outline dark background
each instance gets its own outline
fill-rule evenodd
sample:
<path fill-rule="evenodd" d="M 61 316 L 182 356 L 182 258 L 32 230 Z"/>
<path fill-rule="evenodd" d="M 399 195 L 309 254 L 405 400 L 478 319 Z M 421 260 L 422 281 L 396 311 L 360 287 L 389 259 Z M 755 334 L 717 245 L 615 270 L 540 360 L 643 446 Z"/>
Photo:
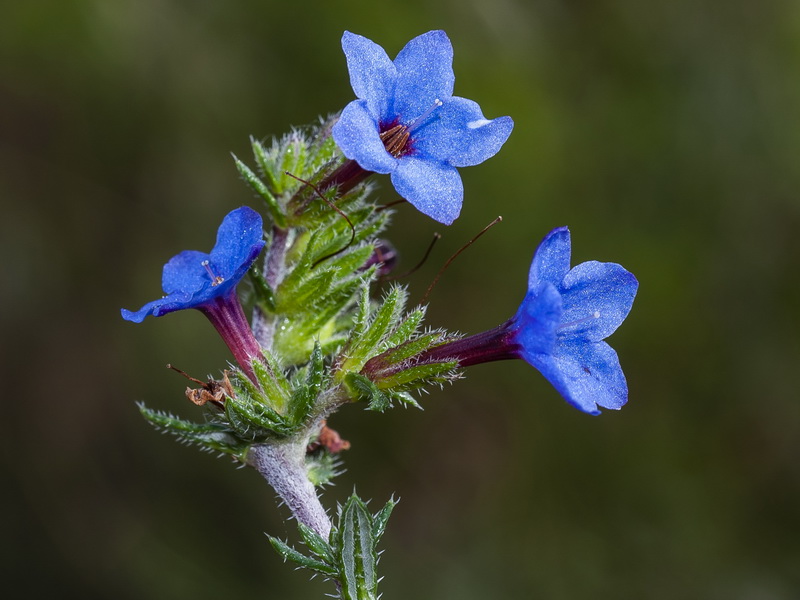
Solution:
<path fill-rule="evenodd" d="M 384 537 L 385 598 L 644 598 L 779 599 L 800 597 L 800 283 L 800 3 L 771 0 L 591 0 L 478 0 L 359 2 L 13 0 L 0 6 L 0 271 L 3 385 L 2 586 L 12 597 L 174 599 L 323 597 L 329 586 L 281 564 L 262 533 L 296 539 L 270 489 L 255 474 L 157 435 L 137 414 L 135 400 L 191 418 L 182 379 L 163 367 L 169 361 L 196 375 L 218 374 L 230 356 L 198 312 L 182 313 L 136 326 L 120 319 L 119 307 L 135 308 L 158 295 L 161 264 L 181 249 L 209 249 L 221 216 L 241 204 L 259 205 L 236 174 L 229 152 L 250 159 L 248 136 L 269 137 L 343 107 L 353 97 L 338 40 L 345 28 L 378 41 L 393 57 L 407 40 L 430 29 L 445 28 L 455 45 L 456 94 L 479 100 L 487 116 L 512 115 L 517 127 L 503 150 L 486 164 L 462 171 L 466 189 L 463 217 L 448 229 L 403 206 L 390 233 L 409 267 L 418 259 L 434 230 L 446 234 L 431 261 L 407 282 L 416 301 L 447 256 L 499 213 L 507 218 L 451 267 L 430 299 L 429 323 L 471 333 L 496 325 L 517 310 L 534 246 L 554 226 L 571 226 L 574 262 L 594 259 L 619 262 L 636 274 L 642 285 L 631 316 L 612 339 L 629 380 L 631 401 L 622 411 L 591 418 L 567 406 L 536 371 L 519 361 L 474 367 L 466 380 L 423 398 L 424 411 L 398 410 L 380 416 L 351 406 L 331 422 L 352 443 L 339 484 L 323 493 L 327 507 L 345 498 L 355 484 L 376 510 L 393 492 L 403 498 Z M 386 178 L 380 178 L 382 199 L 397 198 Z"/>

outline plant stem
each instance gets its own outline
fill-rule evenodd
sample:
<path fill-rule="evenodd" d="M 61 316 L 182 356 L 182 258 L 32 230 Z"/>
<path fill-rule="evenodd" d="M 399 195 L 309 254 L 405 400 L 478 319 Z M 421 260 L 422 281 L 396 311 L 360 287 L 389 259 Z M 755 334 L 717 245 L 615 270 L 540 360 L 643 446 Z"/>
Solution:
<path fill-rule="evenodd" d="M 296 441 L 269 445 L 261 444 L 252 446 L 248 455 L 248 462 L 264 477 L 290 509 L 297 520 L 312 529 L 326 540 L 329 538 L 332 525 L 330 520 L 319 500 L 313 485 L 308 478 L 305 462 L 306 444 Z"/>
<path fill-rule="evenodd" d="M 273 225 L 270 243 L 264 261 L 264 277 L 268 285 L 274 291 L 285 275 L 286 267 L 285 260 L 288 247 L 289 230 Z M 252 327 L 255 337 L 263 348 L 271 351 L 275 330 L 275 317 L 266 313 L 257 305 L 253 312 Z"/>

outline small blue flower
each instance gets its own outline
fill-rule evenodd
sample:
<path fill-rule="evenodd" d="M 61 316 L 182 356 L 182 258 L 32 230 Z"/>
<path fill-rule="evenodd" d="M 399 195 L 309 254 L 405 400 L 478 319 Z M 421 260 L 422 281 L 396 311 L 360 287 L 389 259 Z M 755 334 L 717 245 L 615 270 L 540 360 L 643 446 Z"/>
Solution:
<path fill-rule="evenodd" d="M 264 246 L 262 218 L 257 212 L 248 207 L 242 207 L 229 213 L 224 219 L 218 230 L 216 245 L 209 254 L 197 251 L 183 251 L 164 265 L 162 276 L 162 288 L 166 296 L 146 304 L 137 311 L 121 310 L 123 318 L 140 324 L 147 316 L 161 316 L 168 313 L 189 308 L 202 309 L 213 304 L 216 299 L 231 295 Z"/>
<path fill-rule="evenodd" d="M 588 413 L 599 414 L 598 406 L 609 409 L 620 409 L 627 401 L 627 384 L 615 351 L 603 340 L 614 332 L 628 315 L 638 288 L 638 280 L 619 264 L 588 261 L 570 269 L 571 243 L 569 229 L 563 227 L 554 230 L 543 240 L 536 252 L 530 269 L 527 294 L 513 319 L 512 340 L 518 344 L 520 357 L 539 370 L 569 403 Z"/>
<path fill-rule="evenodd" d="M 162 287 L 166 297 L 147 303 L 137 311 L 121 310 L 122 318 L 139 324 L 149 315 L 158 316 L 185 309 L 197 309 L 203 313 L 217 330 L 244 371 L 254 380 L 251 363 L 252 359 L 261 355 L 261 349 L 250 328 L 236 293 L 236 287 L 258 256 L 264 246 L 262 217 L 249 207 L 242 207 L 229 213 L 224 219 L 218 230 L 216 245 L 209 254 L 197 251 L 183 251 L 164 265 L 162 276 Z"/>
<path fill-rule="evenodd" d="M 638 288 L 638 282 L 633 275 L 618 264 L 589 261 L 570 269 L 571 243 L 569 229 L 562 227 L 551 231 L 539 245 L 530 268 L 527 294 L 514 317 L 494 329 L 435 347 L 419 357 L 419 362 L 441 362 L 447 359 L 457 361 L 462 367 L 498 360 L 521 358 L 539 370 L 565 399 L 576 408 L 591 414 L 599 414 L 598 408 L 619 409 L 627 402 L 627 384 L 615 351 L 603 340 L 614 332 L 629 313 Z"/>
<path fill-rule="evenodd" d="M 449 39 L 443 31 L 431 31 L 410 41 L 392 62 L 381 47 L 364 37 L 345 31 L 341 42 L 347 61 L 352 87 L 358 99 L 346 105 L 332 132 L 334 139 L 346 157 L 356 161 L 363 170 L 391 175 L 391 180 L 398 193 L 423 213 L 444 224 L 451 224 L 460 214 L 463 197 L 463 186 L 457 168 L 479 164 L 497 153 L 511 133 L 513 122 L 510 116 L 487 120 L 476 102 L 453 95 L 454 77 L 452 66 L 453 50 Z"/>

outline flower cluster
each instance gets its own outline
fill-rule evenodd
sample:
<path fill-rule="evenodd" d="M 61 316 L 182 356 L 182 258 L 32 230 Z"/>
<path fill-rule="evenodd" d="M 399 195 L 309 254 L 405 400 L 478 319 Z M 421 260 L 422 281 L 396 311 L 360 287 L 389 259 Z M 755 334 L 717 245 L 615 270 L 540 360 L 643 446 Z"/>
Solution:
<path fill-rule="evenodd" d="M 508 116 L 487 120 L 477 103 L 453 95 L 452 45 L 444 31 L 432 31 L 411 40 L 392 61 L 381 47 L 364 37 L 346 31 L 341 41 L 357 100 L 347 104 L 331 131 L 334 140 L 350 163 L 344 163 L 337 173 L 353 173 L 354 163 L 365 173 L 388 173 L 397 192 L 427 216 L 448 224 L 459 216 L 464 191 L 456 168 L 477 164 L 496 154 L 512 132 L 513 122 Z M 586 262 L 570 270 L 570 235 L 566 227 L 553 230 L 538 247 L 530 270 L 527 295 L 515 316 L 494 330 L 434 347 L 416 358 L 427 363 L 451 358 L 463 367 L 493 360 L 520 357 L 538 369 L 572 405 L 595 415 L 598 407 L 619 408 L 627 401 L 627 386 L 615 352 L 602 340 L 613 332 L 629 312 L 638 284 L 631 273 L 614 263 Z M 166 295 L 134 311 L 122 310 L 123 318 L 139 323 L 148 315 L 158 316 L 190 307 L 204 312 L 223 337 L 242 368 L 249 370 L 250 361 L 262 351 L 248 324 L 236 294 L 236 287 L 264 247 L 261 215 L 244 206 L 227 215 L 219 229 L 217 243 L 211 252 L 183 251 L 165 264 L 161 284 Z M 348 187 L 339 175 L 328 181 Z"/>
<path fill-rule="evenodd" d="M 374 516 L 354 494 L 333 523 L 314 490 L 337 475 L 337 453 L 350 447 L 325 423 L 343 405 L 361 401 L 371 410 L 383 411 L 395 403 L 417 404 L 412 393 L 456 378 L 462 368 L 496 360 L 521 359 L 535 367 L 571 405 L 591 415 L 626 404 L 628 388 L 615 351 L 605 341 L 628 315 L 639 285 L 635 277 L 618 264 L 589 261 L 570 268 L 571 240 L 566 226 L 552 230 L 537 248 L 529 271 L 526 295 L 515 314 L 496 328 L 464 338 L 423 326 L 424 307 L 406 312 L 407 292 L 403 286 L 392 286 L 380 301 L 372 296 L 374 283 L 394 266 L 398 253 L 381 235 L 392 211 L 370 199 L 371 187 L 362 183 L 373 174 L 388 174 L 398 194 L 426 216 L 448 225 L 460 215 L 464 191 L 458 168 L 476 165 L 497 154 L 515 125 L 509 116 L 487 119 L 477 103 L 454 95 L 453 48 L 445 32 L 431 31 L 411 40 L 392 61 L 381 47 L 361 36 L 346 31 L 341 41 L 356 99 L 345 106 L 337 119 L 274 141 L 271 147 L 252 141 L 257 170 L 236 159 L 236 166 L 246 183 L 264 200 L 269 222 L 248 206 L 232 210 L 223 220 L 211 252 L 182 251 L 163 265 L 162 296 L 133 311 L 122 309 L 122 318 L 135 323 L 185 309 L 198 309 L 212 322 L 238 363 L 218 381 L 200 382 L 202 390 L 187 390 L 187 397 L 207 410 L 205 422 L 194 423 L 142 407 L 142 414 L 152 423 L 185 441 L 227 454 L 258 471 L 292 511 L 311 557 L 273 539 L 273 545 L 283 557 L 335 580 L 341 598 L 377 599 L 376 545 L 395 502 L 391 501 Z M 247 274 L 251 283 L 252 326 L 236 291 Z"/>

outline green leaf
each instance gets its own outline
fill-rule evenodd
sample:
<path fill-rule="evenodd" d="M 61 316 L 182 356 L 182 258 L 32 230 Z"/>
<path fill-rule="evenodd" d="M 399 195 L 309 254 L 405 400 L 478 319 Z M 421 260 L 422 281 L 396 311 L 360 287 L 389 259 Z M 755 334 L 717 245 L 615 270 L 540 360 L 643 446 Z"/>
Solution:
<path fill-rule="evenodd" d="M 287 423 L 284 417 L 262 402 L 254 402 L 248 398 L 236 398 L 225 402 L 226 415 L 233 428 L 239 436 L 252 442 L 261 441 L 266 438 L 277 436 L 284 437 L 293 434 L 296 428 L 291 423 Z"/>
<path fill-rule="evenodd" d="M 342 597 L 349 600 L 364 600 L 377 598 L 378 579 L 377 574 L 377 556 L 373 534 L 372 517 L 363 502 L 354 493 L 346 502 L 341 515 L 339 527 L 341 532 L 340 547 L 340 581 L 342 588 Z"/>
<path fill-rule="evenodd" d="M 341 473 L 340 468 L 341 462 L 337 455 L 333 455 L 321 447 L 319 450 L 306 456 L 306 466 L 308 477 L 312 484 L 316 487 L 327 485 L 337 476 Z"/>
<path fill-rule="evenodd" d="M 408 405 L 418 409 L 422 410 L 421 406 L 413 396 L 409 393 L 405 391 L 390 390 L 386 393 L 390 396 L 391 401 L 397 401 L 400 403 Z"/>
<path fill-rule="evenodd" d="M 303 423 L 314 406 L 321 389 L 324 371 L 324 363 L 320 344 L 316 342 L 307 369 L 307 373 L 305 381 L 298 383 L 296 388 L 293 393 L 289 406 L 290 417 L 293 423 L 298 424 Z"/>
<path fill-rule="evenodd" d="M 381 362 L 386 365 L 392 365 L 417 355 L 433 346 L 438 344 L 446 334 L 440 331 L 435 331 L 417 337 L 385 351 L 381 356 Z"/>
<path fill-rule="evenodd" d="M 260 387 L 256 392 L 251 394 L 254 400 L 263 402 L 280 414 L 285 413 L 289 404 L 291 393 L 290 385 L 277 361 L 269 351 L 263 350 L 264 362 L 255 357 L 251 363 L 253 371 Z"/>
<path fill-rule="evenodd" d="M 217 451 L 233 455 L 240 455 L 246 450 L 248 443 L 238 438 L 230 428 L 222 424 L 212 423 L 199 424 L 184 420 L 160 411 L 155 411 L 139 403 L 138 407 L 143 417 L 158 430 L 172 434 L 184 442 L 198 445 L 210 451 Z"/>
<path fill-rule="evenodd" d="M 405 390 L 416 388 L 428 383 L 443 382 L 447 380 L 447 375 L 455 370 L 458 365 L 457 360 L 445 363 L 431 363 L 413 366 L 400 370 L 391 376 L 379 379 L 374 384 L 378 389 L 385 390 L 397 387 L 400 387 Z"/>
<path fill-rule="evenodd" d="M 284 560 L 293 562 L 301 566 L 321 573 L 328 576 L 334 577 L 338 575 L 337 569 L 323 562 L 304 555 L 293 548 L 281 540 L 272 536 L 268 536 L 271 545 Z"/>
<path fill-rule="evenodd" d="M 384 533 L 389 518 L 393 510 L 398 502 L 392 497 L 381 510 L 374 517 L 372 525 L 372 536 L 376 544 L 380 540 Z"/>
<path fill-rule="evenodd" d="M 294 131 L 287 136 L 283 145 L 282 158 L 280 165 L 281 172 L 283 173 L 283 183 L 284 189 L 298 187 L 303 184 L 299 182 L 286 173 L 305 179 L 305 164 L 307 156 L 307 143 L 300 132 Z"/>
<path fill-rule="evenodd" d="M 415 334 L 421 323 L 425 315 L 425 308 L 418 308 L 407 314 L 405 318 L 395 329 L 385 342 L 385 347 L 388 348 L 401 344 L 409 340 Z"/>
<path fill-rule="evenodd" d="M 358 373 L 350 372 L 345 377 L 344 382 L 352 397 L 357 400 L 366 399 L 369 404 L 368 409 L 380 412 L 382 412 L 389 408 L 391 404 L 389 396 L 382 391 L 368 378 Z"/>
<path fill-rule="evenodd" d="M 374 355 L 389 330 L 396 326 L 404 307 L 407 296 L 405 289 L 396 285 L 386 296 L 380 307 L 374 314 L 367 328 L 359 337 L 355 338 L 352 347 L 348 350 L 349 358 L 345 363 L 344 370 L 359 371 L 368 358 Z"/>
<path fill-rule="evenodd" d="M 278 202 L 261 179 L 243 162 L 234 155 L 233 156 L 237 169 L 242 177 L 250 186 L 265 202 L 275 223 L 280 227 L 286 227 L 286 218 Z"/>
<path fill-rule="evenodd" d="M 305 543 L 314 554 L 321 558 L 327 563 L 332 563 L 334 559 L 332 548 L 322 537 L 309 527 L 298 521 L 298 527 L 301 537 Z"/>

